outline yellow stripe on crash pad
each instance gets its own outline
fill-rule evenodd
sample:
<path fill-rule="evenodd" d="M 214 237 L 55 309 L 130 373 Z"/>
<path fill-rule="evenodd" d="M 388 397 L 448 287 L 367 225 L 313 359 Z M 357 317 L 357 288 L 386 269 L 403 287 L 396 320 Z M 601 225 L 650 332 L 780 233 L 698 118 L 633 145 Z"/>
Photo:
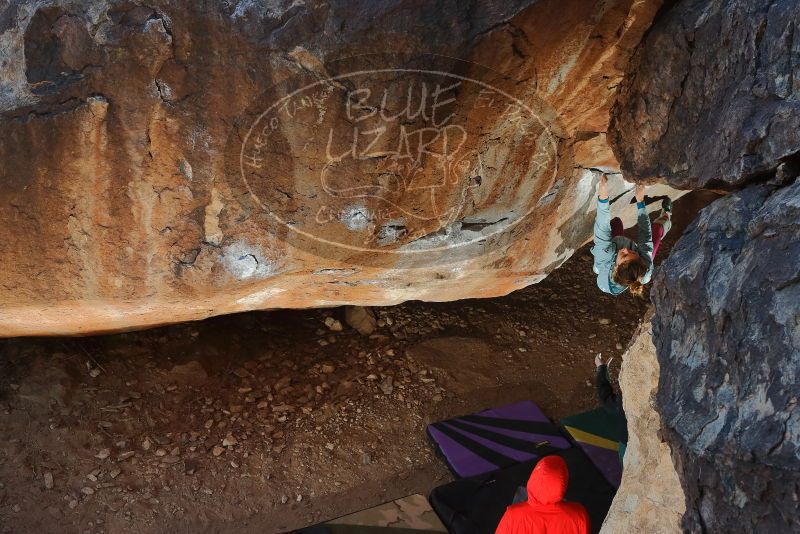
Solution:
<path fill-rule="evenodd" d="M 575 440 L 581 442 L 607 449 L 618 451 L 619 447 L 619 443 L 605 438 L 568 426 L 563 427 L 570 433 Z"/>

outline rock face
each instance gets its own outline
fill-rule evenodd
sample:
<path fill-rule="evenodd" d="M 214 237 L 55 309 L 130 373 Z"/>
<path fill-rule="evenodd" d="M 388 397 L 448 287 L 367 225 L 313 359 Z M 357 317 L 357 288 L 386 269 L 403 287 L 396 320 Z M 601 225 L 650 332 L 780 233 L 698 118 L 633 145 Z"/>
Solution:
<path fill-rule="evenodd" d="M 754 186 L 713 203 L 675 247 L 654 281 L 654 300 L 657 312 L 654 322 L 654 335 L 662 371 L 657 402 L 681 472 L 688 503 L 685 525 L 690 531 L 718 532 L 787 532 L 800 530 L 800 505 L 796 496 L 800 477 L 800 411 L 796 410 L 800 389 L 798 373 L 800 366 L 800 179 L 781 189 L 764 185 Z"/>
<path fill-rule="evenodd" d="M 634 534 L 665 534 L 681 532 L 681 520 L 685 511 L 685 496 L 671 457 L 669 445 L 660 439 L 661 419 L 653 404 L 658 387 L 660 371 L 652 336 L 651 312 L 644 320 L 624 355 L 619 380 L 620 386 L 624 393 L 623 402 L 628 424 L 629 440 L 625 455 L 622 481 L 602 528 L 601 534 L 629 533 Z"/>
<path fill-rule="evenodd" d="M 249 309 L 395 303 L 408 299 L 442 300 L 499 295 L 540 280 L 590 237 L 594 188 L 598 175 L 618 171 L 605 137 L 610 106 L 627 61 L 661 2 L 522 0 L 495 2 L 438 2 L 425 7 L 416 2 L 230 1 L 215 3 L 102 1 L 66 2 L 6 3 L 0 10 L 2 77 L 0 88 L 0 233 L 7 237 L 0 241 L 0 335 L 88 333 L 187 320 Z M 619 214 L 633 221 L 627 195 L 617 202 Z M 615 195 L 631 187 L 616 179 Z"/>
<path fill-rule="evenodd" d="M 635 180 L 649 180 L 658 174 L 677 187 L 721 186 L 743 188 L 706 208 L 679 241 L 653 280 L 653 337 L 661 370 L 656 404 L 686 496 L 686 512 L 681 527 L 688 532 L 794 532 L 800 530 L 798 491 L 800 484 L 800 416 L 798 412 L 800 353 L 800 181 L 796 155 L 800 152 L 800 74 L 797 69 L 800 4 L 792 1 L 725 0 L 713 3 L 679 1 L 657 19 L 635 56 L 613 111 L 610 135 L 623 169 Z"/>
<path fill-rule="evenodd" d="M 632 68 L 622 84 L 612 116 L 610 138 L 624 173 L 643 179 L 662 177 L 675 186 L 690 188 L 740 185 L 771 171 L 775 163 L 797 154 L 800 135 L 800 64 L 797 59 L 800 48 L 800 11 L 795 0 L 724 0 L 712 3 L 679 1 L 659 19 L 632 60 Z"/>

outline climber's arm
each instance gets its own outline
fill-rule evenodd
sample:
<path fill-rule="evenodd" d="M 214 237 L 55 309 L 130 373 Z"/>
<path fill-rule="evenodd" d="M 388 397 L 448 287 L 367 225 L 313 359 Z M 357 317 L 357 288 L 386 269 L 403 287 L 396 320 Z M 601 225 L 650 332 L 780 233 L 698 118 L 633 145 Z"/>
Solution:
<path fill-rule="evenodd" d="M 612 236 L 610 221 L 610 206 L 608 198 L 604 199 L 598 197 L 597 210 L 596 218 L 594 228 L 594 241 L 595 245 L 604 246 L 610 244 Z"/>
<path fill-rule="evenodd" d="M 648 269 L 642 277 L 640 281 L 643 285 L 649 283 L 653 272 L 653 249 L 652 226 L 647 211 L 644 200 L 644 185 L 636 185 L 637 214 L 637 230 L 638 234 L 637 241 L 639 252 L 646 255 L 646 259 L 649 263 Z"/>
<path fill-rule="evenodd" d="M 591 251 L 594 257 L 594 271 L 598 274 L 597 282 L 600 289 L 606 292 L 611 292 L 608 286 L 609 273 L 614 264 L 616 251 L 611 240 L 612 236 L 610 221 L 610 205 L 608 194 L 607 177 L 603 176 L 600 181 L 598 189 L 598 196 L 596 218 L 594 228 L 594 244 Z"/>
<path fill-rule="evenodd" d="M 637 228 L 638 234 L 637 243 L 641 252 L 648 254 L 650 260 L 652 261 L 653 244 L 651 223 L 648 215 L 644 199 L 645 186 L 639 183 L 636 187 L 637 213 Z"/>
<path fill-rule="evenodd" d="M 608 191 L 608 178 L 604 174 L 600 179 L 598 186 L 598 200 L 596 218 L 594 228 L 594 239 L 595 245 L 601 245 L 597 248 L 603 248 L 610 243 L 612 236 L 610 222 L 610 205 Z"/>

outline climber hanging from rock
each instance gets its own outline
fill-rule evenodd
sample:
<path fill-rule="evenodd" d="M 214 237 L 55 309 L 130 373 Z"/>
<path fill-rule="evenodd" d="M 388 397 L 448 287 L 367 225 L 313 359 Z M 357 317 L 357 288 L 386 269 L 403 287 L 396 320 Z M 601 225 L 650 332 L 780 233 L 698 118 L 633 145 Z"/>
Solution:
<path fill-rule="evenodd" d="M 635 193 L 638 216 L 637 221 L 638 237 L 636 242 L 624 236 L 623 222 L 617 217 L 611 219 L 607 176 L 603 175 L 600 180 L 598 190 L 597 214 L 594 229 L 594 244 L 592 248 L 594 259 L 594 271 L 597 275 L 597 285 L 602 291 L 616 296 L 629 289 L 634 296 L 642 296 L 645 284 L 650 281 L 653 270 L 653 261 L 663 237 L 671 227 L 671 199 L 665 198 L 662 202 L 662 209 L 658 218 L 651 224 L 644 202 L 645 185 L 636 184 Z"/>

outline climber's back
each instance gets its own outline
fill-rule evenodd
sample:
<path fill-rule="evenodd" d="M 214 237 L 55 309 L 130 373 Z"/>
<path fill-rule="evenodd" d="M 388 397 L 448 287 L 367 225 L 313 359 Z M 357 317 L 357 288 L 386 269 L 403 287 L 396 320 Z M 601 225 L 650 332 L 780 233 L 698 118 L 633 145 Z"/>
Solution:
<path fill-rule="evenodd" d="M 515 504 L 508 507 L 496 530 L 496 534 L 588 534 L 590 529 L 589 515 L 581 504 L 563 501 L 569 477 L 567 466 L 560 456 L 547 456 L 537 463 L 527 483 L 528 501 Z"/>

